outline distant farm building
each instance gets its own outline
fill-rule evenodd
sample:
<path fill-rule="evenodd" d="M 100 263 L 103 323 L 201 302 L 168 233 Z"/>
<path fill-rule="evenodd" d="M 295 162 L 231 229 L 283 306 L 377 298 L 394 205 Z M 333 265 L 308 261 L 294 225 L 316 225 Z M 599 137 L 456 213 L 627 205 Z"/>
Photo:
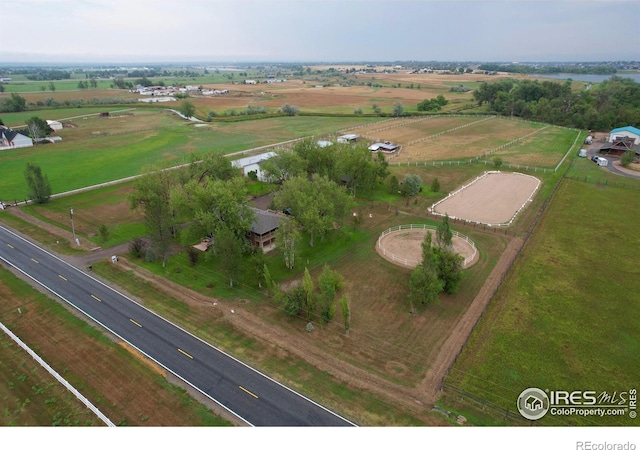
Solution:
<path fill-rule="evenodd" d="M 274 151 L 261 154 L 247 157 L 232 161 L 233 168 L 234 167 L 243 169 L 243 173 L 246 177 L 251 172 L 255 172 L 258 180 L 263 181 L 269 181 L 262 173 L 260 166 L 261 163 L 277 155 Z"/>
<path fill-rule="evenodd" d="M 8 128 L 4 126 L 0 126 L 0 150 L 5 150 L 18 148 L 31 147 L 33 146 L 33 140 L 22 132 L 16 131 Z"/>
<path fill-rule="evenodd" d="M 627 126 L 625 127 L 617 128 L 612 130 L 609 137 L 608 142 L 612 143 L 619 138 L 629 138 L 633 141 L 633 145 L 640 145 L 640 129 L 636 128 L 632 126 Z"/>
<path fill-rule="evenodd" d="M 328 147 L 333 145 L 333 142 L 325 140 L 318 140 L 317 143 L 318 147 L 323 148 Z"/>
<path fill-rule="evenodd" d="M 370 151 L 388 153 L 393 153 L 399 150 L 400 146 L 389 142 L 386 142 L 382 143 L 375 143 L 369 146 L 368 148 Z"/>
<path fill-rule="evenodd" d="M 63 129 L 63 125 L 61 122 L 52 120 L 46 120 L 47 123 L 50 128 L 54 131 L 58 131 Z"/>
<path fill-rule="evenodd" d="M 346 135 L 339 136 L 336 140 L 340 143 L 353 143 L 357 141 L 359 137 L 359 135 L 355 134 L 344 134 Z"/>

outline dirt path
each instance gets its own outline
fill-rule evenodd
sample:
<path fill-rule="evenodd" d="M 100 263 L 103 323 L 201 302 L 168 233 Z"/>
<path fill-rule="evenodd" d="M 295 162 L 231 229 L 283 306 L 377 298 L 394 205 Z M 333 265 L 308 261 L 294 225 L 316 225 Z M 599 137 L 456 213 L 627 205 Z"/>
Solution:
<path fill-rule="evenodd" d="M 427 403 L 432 404 L 438 399 L 442 383 L 448 372 L 458 356 L 476 324 L 484 311 L 507 271 L 525 242 L 522 238 L 514 238 L 509 244 L 470 306 L 458 322 L 453 331 L 443 345 L 435 361 L 431 366 L 421 384 L 421 390 Z"/>
<path fill-rule="evenodd" d="M 355 388 L 370 392 L 419 415 L 430 425 L 443 425 L 447 423 L 438 417 L 428 414 L 438 397 L 442 382 L 488 303 L 500 282 L 523 243 L 522 239 L 514 238 L 510 243 L 471 305 L 461 318 L 421 383 L 413 388 L 403 387 L 374 375 L 365 370 L 349 364 L 343 360 L 324 352 L 302 339 L 298 339 L 280 328 L 264 321 L 237 304 L 233 304 L 233 312 L 220 301 L 221 310 L 225 318 L 246 334 L 253 336 L 263 342 L 267 342 L 306 361 L 320 370 L 325 371 L 344 383 Z M 155 284 L 159 288 L 176 299 L 192 305 L 212 304 L 216 299 L 198 293 L 168 280 L 127 261 L 126 257 L 127 243 L 113 248 L 103 249 L 81 255 L 63 256 L 67 261 L 83 270 L 96 261 L 107 259 L 114 254 L 120 255 L 120 261 L 116 264 L 124 270 L 132 270 L 140 277 Z M 13 207 L 9 210 L 16 216 L 73 243 L 72 234 L 23 212 L 19 208 Z M 85 251 L 91 248 L 81 246 Z"/>

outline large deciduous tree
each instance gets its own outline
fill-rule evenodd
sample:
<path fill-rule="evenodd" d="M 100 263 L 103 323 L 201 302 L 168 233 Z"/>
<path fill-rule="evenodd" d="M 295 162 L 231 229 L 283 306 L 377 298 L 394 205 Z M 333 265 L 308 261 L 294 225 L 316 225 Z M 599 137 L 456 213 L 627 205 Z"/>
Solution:
<path fill-rule="evenodd" d="M 171 201 L 182 220 L 189 222 L 184 231 L 184 238 L 188 241 L 198 240 L 204 237 L 210 237 L 214 239 L 217 233 L 224 229 L 228 230 L 240 241 L 246 241 L 245 236 L 247 231 L 250 230 L 254 215 L 247 203 L 247 198 L 243 178 L 237 177 L 228 180 L 209 180 L 205 183 L 198 183 L 196 179 L 190 181 L 182 187 L 172 190 Z"/>
<path fill-rule="evenodd" d="M 439 295 L 443 289 L 444 283 L 439 279 L 437 269 L 438 263 L 437 256 L 432 247 L 432 240 L 431 233 L 427 233 L 422 244 L 422 253 L 423 257 L 422 261 L 412 272 L 410 276 L 409 287 L 409 298 L 412 310 L 416 302 L 425 305 L 430 305 L 439 301 Z"/>
<path fill-rule="evenodd" d="M 318 235 L 322 236 L 334 228 L 334 224 L 341 222 L 355 205 L 354 201 L 345 189 L 325 177 L 319 176 L 310 180 L 305 177 L 295 177 L 285 182 L 274 197 L 274 203 L 278 209 L 290 209 L 292 217 L 300 224 L 302 228 L 310 237 L 309 246 L 314 247 L 314 237 Z"/>
<path fill-rule="evenodd" d="M 402 196 L 406 198 L 406 205 L 408 206 L 410 198 L 416 195 L 420 192 L 422 184 L 422 179 L 417 175 L 405 175 L 404 179 L 400 186 L 400 192 Z"/>
<path fill-rule="evenodd" d="M 35 203 L 41 204 L 49 201 L 51 194 L 51 187 L 47 176 L 42 173 L 40 166 L 32 163 L 28 163 L 24 173 L 25 178 L 28 188 L 28 197 Z"/>
<path fill-rule="evenodd" d="M 190 118 L 195 114 L 196 108 L 194 104 L 188 100 L 184 100 L 181 105 L 179 109 L 179 110 L 185 117 Z"/>
<path fill-rule="evenodd" d="M 145 225 L 151 239 L 154 253 L 162 260 L 163 267 L 165 267 L 167 255 L 172 241 L 176 233 L 176 219 L 174 210 L 171 204 L 171 192 L 175 183 L 176 173 L 169 170 L 155 170 L 138 179 L 135 183 L 133 192 L 129 197 L 131 209 L 139 208 L 143 211 Z"/>
<path fill-rule="evenodd" d="M 34 116 L 25 121 L 29 135 L 35 142 L 42 138 L 52 133 L 53 131 L 45 120 L 41 119 L 40 117 Z"/>

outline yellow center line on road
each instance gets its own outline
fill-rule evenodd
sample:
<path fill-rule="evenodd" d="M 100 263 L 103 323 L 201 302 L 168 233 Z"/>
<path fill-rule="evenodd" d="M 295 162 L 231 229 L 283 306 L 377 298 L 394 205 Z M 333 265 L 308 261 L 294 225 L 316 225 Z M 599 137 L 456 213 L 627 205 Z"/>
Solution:
<path fill-rule="evenodd" d="M 64 281 L 68 281 L 67 278 L 63 277 L 65 276 L 59 275 L 58 274 L 59 278 L 60 278 L 64 280 Z"/>
<path fill-rule="evenodd" d="M 39 263 L 36 259 L 32 258 L 31 259 L 32 261 L 36 263 Z"/>
<path fill-rule="evenodd" d="M 135 321 L 136 320 L 130 319 L 131 322 L 141 328 L 142 328 L 142 325 Z"/>
<path fill-rule="evenodd" d="M 191 359 L 193 359 L 193 356 L 182 350 L 183 349 L 178 348 L 178 351 L 185 355 L 186 356 Z"/>
<path fill-rule="evenodd" d="M 101 302 L 101 299 L 100 299 L 94 295 L 91 295 L 91 297 L 95 300 L 99 302 Z"/>
<path fill-rule="evenodd" d="M 248 394 L 252 396 L 257 399 L 258 399 L 258 396 L 248 390 L 242 386 L 239 386 L 239 388 Z"/>

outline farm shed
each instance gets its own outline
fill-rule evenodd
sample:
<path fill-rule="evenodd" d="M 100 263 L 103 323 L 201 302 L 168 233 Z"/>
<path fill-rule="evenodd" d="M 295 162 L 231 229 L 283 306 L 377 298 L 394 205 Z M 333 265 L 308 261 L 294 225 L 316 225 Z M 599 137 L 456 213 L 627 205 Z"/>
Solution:
<path fill-rule="evenodd" d="M 609 138 L 609 142 L 612 143 L 618 138 L 629 138 L 633 139 L 633 144 L 636 145 L 640 144 L 640 129 L 636 128 L 632 126 L 627 126 L 625 127 L 618 128 L 611 130 Z"/>
<path fill-rule="evenodd" d="M 54 131 L 58 131 L 63 129 L 63 125 L 61 122 L 52 120 L 46 120 L 47 123 L 50 128 Z"/>
<path fill-rule="evenodd" d="M 400 149 L 400 146 L 389 142 L 386 142 L 382 143 L 374 143 L 367 148 L 371 151 L 381 151 L 384 153 L 392 153 Z"/>
<path fill-rule="evenodd" d="M 316 142 L 318 146 L 319 147 L 323 148 L 331 146 L 334 144 L 330 141 L 324 140 L 320 140 Z"/>
<path fill-rule="evenodd" d="M 4 126 L 0 126 L 0 150 L 5 150 L 18 148 L 31 147 L 33 146 L 33 140 L 29 137 L 22 133 L 8 128 Z"/>
<path fill-rule="evenodd" d="M 346 135 L 339 136 L 336 140 L 340 143 L 351 143 L 356 142 L 359 137 L 359 135 L 355 134 L 344 134 Z"/>
<path fill-rule="evenodd" d="M 233 168 L 234 167 L 243 169 L 243 173 L 246 177 L 250 172 L 255 171 L 259 181 L 268 181 L 262 174 L 260 168 L 260 164 L 264 161 L 273 157 L 277 155 L 274 151 L 261 154 L 247 157 L 232 161 Z"/>
<path fill-rule="evenodd" d="M 278 227 L 281 216 L 278 214 L 268 211 L 261 210 L 256 208 L 252 208 L 254 215 L 254 221 L 252 222 L 251 229 L 248 234 L 248 238 L 253 246 L 256 247 L 262 248 L 265 253 L 275 248 L 275 234 Z"/>

